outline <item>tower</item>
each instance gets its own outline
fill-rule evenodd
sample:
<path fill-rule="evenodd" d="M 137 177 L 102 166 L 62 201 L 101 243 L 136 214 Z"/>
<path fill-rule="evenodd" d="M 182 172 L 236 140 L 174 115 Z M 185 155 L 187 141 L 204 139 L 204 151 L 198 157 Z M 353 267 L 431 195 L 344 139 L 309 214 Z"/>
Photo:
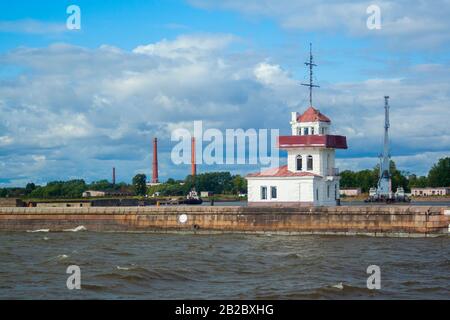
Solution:
<path fill-rule="evenodd" d="M 157 147 L 157 139 L 156 136 L 153 140 L 153 152 L 152 171 L 152 178 L 151 183 L 159 183 L 158 178 L 158 166 Z"/>
<path fill-rule="evenodd" d="M 195 141 L 195 137 L 192 137 L 191 140 L 191 174 L 195 179 L 196 173 L 196 150 Z"/>
<path fill-rule="evenodd" d="M 384 137 L 383 146 L 383 152 L 380 156 L 380 174 L 377 191 L 378 195 L 386 197 L 389 197 L 391 193 L 391 186 L 390 165 L 389 142 L 389 129 L 390 125 L 389 120 L 389 96 L 384 96 L 385 102 L 384 108 L 385 110 Z"/>
<path fill-rule="evenodd" d="M 310 55 L 309 62 L 304 63 L 309 67 L 309 84 L 303 84 L 309 88 L 309 105 L 301 115 L 296 112 L 291 112 L 291 136 L 278 136 L 278 148 L 287 151 L 287 165 L 247 175 L 248 187 L 248 205 L 272 205 L 276 204 L 289 205 L 339 205 L 339 183 L 340 179 L 339 172 L 335 165 L 335 149 L 347 149 L 346 137 L 331 134 L 331 120 L 317 109 L 313 107 L 312 94 L 312 89 L 319 86 L 313 84 L 313 67 L 317 65 L 314 63 L 310 43 Z"/>
<path fill-rule="evenodd" d="M 315 87 L 319 87 L 318 85 L 314 85 L 313 82 L 313 67 L 316 66 L 317 66 L 313 61 L 312 48 L 312 43 L 310 43 L 310 51 L 309 60 L 310 61 L 303 63 L 309 67 L 309 83 L 302 83 L 301 85 L 310 87 L 309 88 L 309 105 L 310 107 L 313 106 L 312 101 L 312 88 Z"/>

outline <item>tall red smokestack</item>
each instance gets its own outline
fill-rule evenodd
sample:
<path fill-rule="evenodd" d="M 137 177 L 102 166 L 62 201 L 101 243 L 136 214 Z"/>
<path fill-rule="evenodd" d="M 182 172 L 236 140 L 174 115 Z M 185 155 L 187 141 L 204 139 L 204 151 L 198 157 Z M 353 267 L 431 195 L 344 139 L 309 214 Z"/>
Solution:
<path fill-rule="evenodd" d="M 116 176 L 115 167 L 113 167 L 112 170 L 112 184 L 115 185 L 116 181 Z"/>
<path fill-rule="evenodd" d="M 195 137 L 192 137 L 191 142 L 191 174 L 194 178 L 196 175 L 196 156 L 195 141 Z"/>
<path fill-rule="evenodd" d="M 153 141 L 153 153 L 152 172 L 152 183 L 158 183 L 158 167 L 157 148 L 157 138 L 154 138 Z"/>

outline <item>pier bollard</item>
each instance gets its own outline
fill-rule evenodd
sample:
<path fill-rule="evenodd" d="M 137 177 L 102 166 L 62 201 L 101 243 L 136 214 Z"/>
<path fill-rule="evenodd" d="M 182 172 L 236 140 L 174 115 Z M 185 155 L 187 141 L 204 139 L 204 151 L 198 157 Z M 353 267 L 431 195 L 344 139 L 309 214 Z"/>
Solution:
<path fill-rule="evenodd" d="M 158 200 L 156 203 L 157 208 L 158 207 L 160 206 L 160 202 Z"/>

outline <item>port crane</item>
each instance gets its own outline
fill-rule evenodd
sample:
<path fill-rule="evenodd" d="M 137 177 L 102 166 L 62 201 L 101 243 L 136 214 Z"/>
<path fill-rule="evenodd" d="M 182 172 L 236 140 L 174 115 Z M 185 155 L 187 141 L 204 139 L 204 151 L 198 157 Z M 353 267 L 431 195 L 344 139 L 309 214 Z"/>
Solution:
<path fill-rule="evenodd" d="M 369 202 L 385 202 L 389 203 L 394 202 L 408 202 L 411 200 L 405 194 L 403 187 L 398 187 L 395 193 L 392 192 L 392 183 L 390 169 L 390 161 L 389 138 L 389 129 L 390 125 L 389 116 L 389 96 L 384 96 L 385 103 L 384 107 L 385 111 L 384 136 L 383 147 L 383 151 L 380 156 L 379 177 L 378 182 L 376 188 L 370 188 L 369 193 L 369 197 L 364 201 Z"/>

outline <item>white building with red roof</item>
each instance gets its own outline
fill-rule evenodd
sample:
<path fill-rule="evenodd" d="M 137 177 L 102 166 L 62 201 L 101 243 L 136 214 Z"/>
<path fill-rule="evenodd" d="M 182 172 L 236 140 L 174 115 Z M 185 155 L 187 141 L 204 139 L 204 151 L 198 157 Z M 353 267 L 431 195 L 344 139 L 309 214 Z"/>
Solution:
<path fill-rule="evenodd" d="M 335 149 L 347 149 L 346 136 L 334 135 L 330 134 L 331 128 L 331 120 L 319 111 L 311 106 L 301 116 L 293 111 L 291 120 L 292 136 L 279 136 L 278 141 L 278 147 L 288 152 L 287 165 L 252 174 L 246 176 L 248 184 L 248 205 L 320 205 L 330 206 L 339 204 L 339 172 L 335 165 Z"/>

